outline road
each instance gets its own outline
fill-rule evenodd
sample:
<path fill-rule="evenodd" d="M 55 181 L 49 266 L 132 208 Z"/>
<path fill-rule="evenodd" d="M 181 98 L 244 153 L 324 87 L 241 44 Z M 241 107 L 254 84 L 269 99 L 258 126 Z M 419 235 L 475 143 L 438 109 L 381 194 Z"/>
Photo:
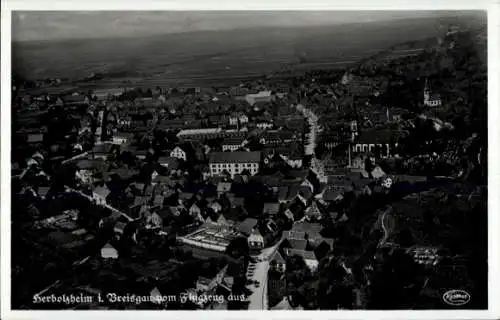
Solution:
<path fill-rule="evenodd" d="M 386 242 L 389 236 L 389 231 L 386 225 L 386 219 L 387 213 L 389 213 L 391 212 L 391 208 L 389 208 L 384 211 L 384 212 L 380 217 L 381 220 L 380 220 L 382 231 L 383 229 L 384 234 L 383 238 L 380 240 L 378 245 L 379 247 L 384 245 Z"/>
<path fill-rule="evenodd" d="M 254 257 L 258 261 L 255 264 L 255 268 L 252 276 L 249 275 L 247 270 L 247 279 L 255 280 L 259 282 L 259 288 L 252 284 L 248 286 L 252 293 L 249 297 L 249 310 L 268 310 L 268 297 L 267 278 L 271 259 L 283 240 L 283 237 L 274 246 L 267 248 L 263 249 L 259 255 Z"/>
<path fill-rule="evenodd" d="M 129 221 L 133 221 L 136 220 L 132 218 L 123 212 L 113 207 L 108 204 L 102 204 L 100 205 L 108 209 L 113 213 L 117 214 L 124 217 Z M 86 194 L 81 191 L 65 186 L 66 190 L 69 192 L 73 192 L 78 194 L 84 197 L 90 201 L 93 202 L 94 200 L 92 197 Z"/>
<path fill-rule="evenodd" d="M 305 155 L 313 155 L 316 147 L 316 142 L 318 127 L 318 123 L 317 125 L 318 118 L 313 112 L 302 105 L 298 104 L 296 108 L 301 111 L 303 115 L 308 121 L 310 127 L 310 131 L 307 136 L 307 140 L 303 142 L 304 144 Z"/>

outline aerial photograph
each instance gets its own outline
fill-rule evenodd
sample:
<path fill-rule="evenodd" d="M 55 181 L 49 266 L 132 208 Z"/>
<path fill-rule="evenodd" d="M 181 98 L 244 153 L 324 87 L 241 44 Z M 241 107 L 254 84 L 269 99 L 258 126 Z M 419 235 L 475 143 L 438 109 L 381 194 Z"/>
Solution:
<path fill-rule="evenodd" d="M 11 216 L 10 303 L 14 310 L 488 310 L 488 178 L 487 11 L 326 11 L 12 11 L 11 172 Z"/>

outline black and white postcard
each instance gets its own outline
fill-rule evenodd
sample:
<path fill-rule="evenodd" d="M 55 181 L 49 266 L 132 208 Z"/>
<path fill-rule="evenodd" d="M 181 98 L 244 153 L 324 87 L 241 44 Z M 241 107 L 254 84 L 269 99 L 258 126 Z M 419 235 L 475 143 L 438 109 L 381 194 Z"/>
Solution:
<path fill-rule="evenodd" d="M 491 160 L 491 100 L 489 49 L 498 53 L 498 39 L 492 39 L 489 7 L 439 10 L 374 8 L 299 10 L 216 10 L 170 10 L 161 8 L 100 10 L 40 7 L 35 10 L 12 2 L 7 10 L 2 9 L 2 27 L 10 25 L 7 42 L 2 36 L 2 242 L 2 268 L 7 268 L 1 305 L 12 312 L 20 312 L 120 310 L 125 311 L 271 311 L 266 317 L 285 311 L 326 311 L 340 312 L 401 311 L 397 319 L 410 319 L 412 312 L 438 310 L 454 317 L 485 318 L 493 308 L 493 252 L 492 203 L 499 193 L 489 192 Z"/>

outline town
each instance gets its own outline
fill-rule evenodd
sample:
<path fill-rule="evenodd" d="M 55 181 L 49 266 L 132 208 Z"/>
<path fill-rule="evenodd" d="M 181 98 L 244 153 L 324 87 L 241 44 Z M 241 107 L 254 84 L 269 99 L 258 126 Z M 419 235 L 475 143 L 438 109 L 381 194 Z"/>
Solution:
<path fill-rule="evenodd" d="M 127 85 L 100 87 L 92 85 L 95 73 L 83 81 L 54 78 L 35 81 L 13 74 L 12 111 L 12 307 L 20 309 L 283 310 L 448 308 L 441 298 L 446 289 L 464 288 L 475 297 L 468 308 L 480 308 L 487 304 L 486 294 L 487 146 L 486 58 L 484 30 L 469 30 L 450 25 L 440 37 L 405 43 L 342 68 L 309 70 L 299 73 L 280 71 L 228 86 L 141 86 Z M 78 303 L 33 303 L 33 298 L 53 295 L 89 296 Z M 138 304 L 116 299 L 97 299 L 108 295 L 151 297 Z M 184 296 L 190 299 L 163 299 Z"/>

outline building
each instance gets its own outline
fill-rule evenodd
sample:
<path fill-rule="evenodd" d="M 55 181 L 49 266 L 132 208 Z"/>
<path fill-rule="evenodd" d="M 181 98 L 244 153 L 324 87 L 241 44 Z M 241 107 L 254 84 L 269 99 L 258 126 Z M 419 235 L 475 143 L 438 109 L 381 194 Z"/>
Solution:
<path fill-rule="evenodd" d="M 102 89 L 94 89 L 92 95 L 92 97 L 97 99 L 100 100 L 105 100 L 109 97 L 117 97 L 124 93 L 125 92 L 125 88 L 106 88 Z"/>
<path fill-rule="evenodd" d="M 313 251 L 309 251 L 297 249 L 293 249 L 285 248 L 285 253 L 288 257 L 296 255 L 301 256 L 304 260 L 304 261 L 310 270 L 313 271 L 317 270 L 319 263 L 316 257 L 315 256 Z"/>
<path fill-rule="evenodd" d="M 170 157 L 171 157 L 184 160 L 185 162 L 187 159 L 187 155 L 186 153 L 181 147 L 177 146 L 170 152 Z"/>
<path fill-rule="evenodd" d="M 260 91 L 260 92 L 253 94 L 249 94 L 245 95 L 245 99 L 249 104 L 253 106 L 255 103 L 262 102 L 270 102 L 273 100 L 273 96 L 271 91 Z"/>
<path fill-rule="evenodd" d="M 210 154 L 209 164 L 210 168 L 210 172 L 212 176 L 227 172 L 233 177 L 237 174 L 241 173 L 245 170 L 249 171 L 251 175 L 255 175 L 259 171 L 261 158 L 261 152 L 243 152 L 238 151 L 230 153 L 224 152 L 215 152 Z"/>
<path fill-rule="evenodd" d="M 273 306 L 283 299 L 286 293 L 286 278 L 283 273 L 275 272 L 269 272 L 268 281 L 268 295 L 269 305 Z"/>
<path fill-rule="evenodd" d="M 398 136 L 397 132 L 386 131 L 378 130 L 372 130 L 368 131 L 365 131 L 361 133 L 354 143 L 351 144 L 351 151 L 354 156 L 364 155 L 369 153 L 376 156 L 376 157 L 385 158 L 389 157 L 394 148 L 398 146 L 397 142 Z"/>
<path fill-rule="evenodd" d="M 435 107 L 441 106 L 442 102 L 439 94 L 432 93 L 429 88 L 428 85 L 427 80 L 424 89 L 424 101 L 423 99 L 424 106 Z"/>
<path fill-rule="evenodd" d="M 233 113 L 229 118 L 229 125 L 234 126 L 236 126 L 240 124 L 245 124 L 249 122 L 248 116 L 241 112 L 239 113 Z"/>
<path fill-rule="evenodd" d="M 106 199 L 110 192 L 110 190 L 104 185 L 105 186 L 100 186 L 94 189 L 93 194 L 93 199 L 98 203 L 96 204 L 102 205 L 106 204 Z"/>
<path fill-rule="evenodd" d="M 302 155 L 298 152 L 291 152 L 293 153 L 284 154 L 280 154 L 280 156 L 290 167 L 295 168 L 301 168 L 303 164 L 303 159 Z"/>
<path fill-rule="evenodd" d="M 284 273 L 286 270 L 286 262 L 279 252 L 279 250 L 276 250 L 274 255 L 271 260 L 271 266 L 274 271 L 276 271 L 280 273 Z"/>
<path fill-rule="evenodd" d="M 247 240 L 249 245 L 250 250 L 257 249 L 263 249 L 264 247 L 264 239 L 257 229 L 253 229 L 250 235 Z"/>
<path fill-rule="evenodd" d="M 109 243 L 108 243 L 102 247 L 101 250 L 101 257 L 104 259 L 117 259 L 118 257 L 118 251 Z"/>
<path fill-rule="evenodd" d="M 133 134 L 129 133 L 121 132 L 114 132 L 112 138 L 112 143 L 115 144 L 120 145 L 125 144 L 133 139 Z"/>
<path fill-rule="evenodd" d="M 212 139 L 219 138 L 224 136 L 224 131 L 220 128 L 205 128 L 201 129 L 191 129 L 181 130 L 177 135 L 177 137 L 181 140 L 195 140 Z"/>
<path fill-rule="evenodd" d="M 222 144 L 222 150 L 225 151 L 234 151 L 240 149 L 244 144 L 246 139 L 243 137 L 235 137 L 231 138 L 226 138 Z"/>
<path fill-rule="evenodd" d="M 256 127 L 262 129 L 271 129 L 273 127 L 273 123 L 271 119 L 270 120 L 266 120 L 262 119 L 263 120 L 258 120 L 256 124 Z"/>

